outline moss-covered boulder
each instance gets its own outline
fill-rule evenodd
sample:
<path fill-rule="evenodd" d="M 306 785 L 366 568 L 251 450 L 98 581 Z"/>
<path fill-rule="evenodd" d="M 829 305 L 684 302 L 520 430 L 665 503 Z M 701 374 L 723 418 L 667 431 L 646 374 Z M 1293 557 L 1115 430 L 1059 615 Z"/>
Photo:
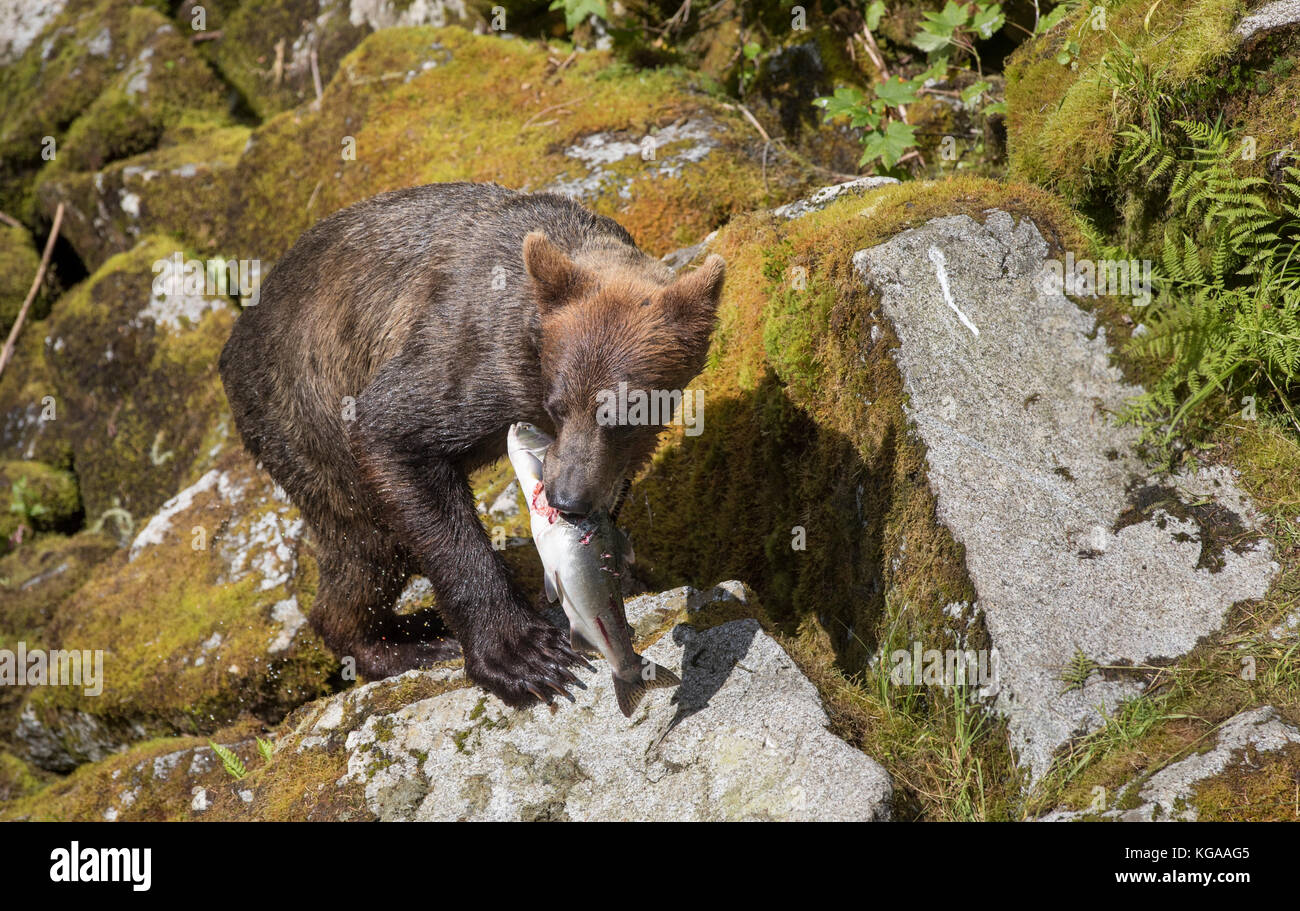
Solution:
<path fill-rule="evenodd" d="M 327 83 L 337 70 L 341 60 L 374 30 L 399 26 L 459 26 L 483 30 L 492 16 L 492 3 L 471 0 L 394 3 L 381 0 L 245 0 L 226 15 L 217 14 L 208 23 L 208 29 L 220 29 L 221 39 L 214 43 L 214 57 L 224 76 L 242 95 L 255 113 L 266 118 L 316 98 L 315 82 Z"/>
<path fill-rule="evenodd" d="M 8 507 L 0 517 L 0 535 L 4 540 L 0 548 L 17 546 L 38 532 L 59 530 L 72 532 L 79 523 L 82 511 L 76 479 L 71 473 L 36 462 L 0 461 L 0 504 Z"/>
<path fill-rule="evenodd" d="M 0 451 L 8 459 L 38 460 L 57 467 L 70 468 L 72 464 L 72 448 L 58 421 L 60 410 L 55 382 L 45 359 L 46 321 L 42 320 L 27 324 L 16 342 L 13 358 L 0 379 Z"/>
<path fill-rule="evenodd" d="M 296 510 L 239 449 L 230 448 L 204 476 L 171 499 L 137 531 L 130 545 L 93 569 L 83 583 L 59 602 L 29 648 L 101 651 L 103 671 L 98 693 L 76 686 L 38 686 L 27 692 L 14 736 L 15 751 L 42 767 L 65 771 L 149 736 L 213 731 L 246 715 L 272 724 L 297 705 L 324 692 L 337 664 L 306 626 L 306 615 L 315 591 L 315 565 L 302 543 L 303 523 Z"/>
<path fill-rule="evenodd" d="M 1110 801 L 1082 809 L 1058 809 L 1042 818 L 1051 821 L 1110 819 L 1139 822 L 1162 821 L 1295 821 L 1295 783 L 1300 772 L 1300 727 L 1281 715 L 1277 707 L 1267 705 L 1238 713 L 1212 729 L 1213 736 L 1191 755 L 1141 774 L 1117 789 Z"/>
<path fill-rule="evenodd" d="M 514 712 L 467 683 L 458 663 L 359 686 L 299 708 L 266 738 L 267 756 L 248 725 L 213 735 L 240 760 L 231 773 L 203 740 L 176 738 L 148 743 L 90 766 L 0 809 L 0 817 L 36 819 L 498 819 L 888 819 L 893 785 L 881 766 L 827 730 L 827 716 L 814 688 L 762 625 L 763 611 L 743 585 L 732 581 L 706 591 L 682 589 L 631 600 L 627 611 L 640 649 L 653 659 L 683 672 L 675 701 L 663 690 L 648 695 L 631 724 L 618 711 L 603 660 L 573 703 Z"/>
<path fill-rule="evenodd" d="M 48 319 L 31 333 L 43 332 L 43 355 L 56 400 L 56 419 L 49 424 L 70 449 L 89 523 L 108 517 L 122 536 L 209 467 L 228 424 L 216 361 L 236 315 L 235 307 L 218 286 L 210 290 L 197 266 L 198 284 L 168 288 L 158 264 L 190 259 L 174 241 L 149 236 L 126 253 L 110 259 L 86 281 L 56 302 Z"/>
<path fill-rule="evenodd" d="M 116 552 L 119 546 L 112 537 L 101 533 L 82 532 L 75 535 L 46 534 L 29 541 L 0 558 L 0 648 L 16 650 L 21 643 L 37 646 L 45 640 L 45 632 L 57 606 L 80 587 L 96 565 Z M 13 749 L 12 737 L 18 726 L 18 719 L 26 692 L 21 686 L 0 686 L 0 749 Z"/>
<path fill-rule="evenodd" d="M 0 225 L 0 331 L 7 335 L 14 322 L 39 268 L 40 258 L 33 244 L 30 233 L 21 226 Z"/>
<path fill-rule="evenodd" d="M 31 179 L 43 167 L 59 170 L 93 169 L 111 160 L 144 151 L 161 141 L 168 130 L 193 119 L 220 120 L 226 116 L 224 93 L 209 68 L 160 7 L 121 0 L 75 0 L 49 21 L 15 61 L 0 70 L 0 208 L 30 224 L 36 215 Z"/>
<path fill-rule="evenodd" d="M 1237 142 L 1253 143 L 1250 153 L 1236 157 L 1235 169 L 1279 182 L 1277 152 L 1294 148 L 1300 137 L 1300 69 L 1294 64 L 1300 29 L 1287 27 L 1251 32 L 1239 28 L 1247 4 L 1237 0 L 1196 0 L 1191 3 L 1154 5 L 1135 0 L 1098 6 L 1083 4 L 1047 33 L 1021 44 L 1006 66 L 1007 138 L 1011 173 L 1017 177 L 1057 189 L 1131 248 L 1163 235 L 1167 225 L 1167 172 L 1163 181 L 1149 169 L 1140 175 L 1120 173 L 1119 158 L 1126 145 L 1125 131 L 1170 133 L 1178 120 L 1217 125 Z"/>
<path fill-rule="evenodd" d="M 40 789 L 51 777 L 9 753 L 0 751 L 0 805 L 4 805 L 33 793 Z"/>
<path fill-rule="evenodd" d="M 202 125 L 173 133 L 174 144 L 91 171 L 47 169 L 37 181 L 36 193 L 43 211 L 53 212 L 61 202 L 65 207 L 64 234 L 88 269 L 97 269 L 114 254 L 128 251 L 143 237 L 152 234 L 185 238 L 188 247 L 209 256 L 220 253 L 218 241 L 221 215 L 233 190 L 233 170 L 250 137 L 249 127 Z"/>
<path fill-rule="evenodd" d="M 52 176 L 40 186 L 42 205 L 48 209 L 63 200 L 74 213 L 69 237 L 91 266 L 150 232 L 176 235 L 193 249 L 272 263 L 309 225 L 341 207 L 387 190 L 430 182 L 457 180 L 495 181 L 509 186 L 568 193 L 626 226 L 646 249 L 660 254 L 692 242 L 739 212 L 789 201 L 810 185 L 810 172 L 777 147 L 764 151 L 764 140 L 739 113 L 702 92 L 695 78 L 676 70 L 634 72 L 615 65 L 604 51 L 580 54 L 563 70 L 540 47 L 450 28 L 423 27 L 377 31 L 342 61 L 319 106 L 305 105 L 277 116 L 248 135 L 232 128 L 196 138 L 192 143 L 142 155 L 93 174 Z"/>

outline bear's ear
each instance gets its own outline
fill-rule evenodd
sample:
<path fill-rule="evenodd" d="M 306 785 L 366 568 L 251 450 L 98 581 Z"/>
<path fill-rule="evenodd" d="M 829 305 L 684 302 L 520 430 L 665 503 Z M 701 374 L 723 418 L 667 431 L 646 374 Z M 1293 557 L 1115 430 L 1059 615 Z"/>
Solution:
<path fill-rule="evenodd" d="M 685 320 L 702 317 L 711 318 L 716 310 L 725 275 L 725 261 L 720 255 L 712 254 L 698 268 L 677 278 L 662 290 L 660 299 L 663 307 L 674 318 Z"/>
<path fill-rule="evenodd" d="M 565 304 L 581 294 L 587 282 L 587 276 L 583 269 L 574 263 L 540 231 L 533 231 L 526 235 L 523 244 L 523 259 L 526 270 L 534 282 L 539 310 L 543 315 Z"/>

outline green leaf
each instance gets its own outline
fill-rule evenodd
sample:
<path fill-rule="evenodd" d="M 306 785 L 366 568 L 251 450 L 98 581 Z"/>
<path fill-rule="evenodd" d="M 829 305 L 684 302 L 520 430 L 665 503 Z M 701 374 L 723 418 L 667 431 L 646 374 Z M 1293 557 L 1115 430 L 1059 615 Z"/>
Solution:
<path fill-rule="evenodd" d="M 859 164 L 865 165 L 877 159 L 881 160 L 886 168 L 892 168 L 907 151 L 915 146 L 915 127 L 893 120 L 884 131 L 868 134 L 864 143 L 864 152 Z"/>
<path fill-rule="evenodd" d="M 866 25 L 868 29 L 873 31 L 877 28 L 882 17 L 886 9 L 885 3 L 881 0 L 874 0 L 868 5 L 865 15 Z"/>
<path fill-rule="evenodd" d="M 914 102 L 917 97 L 917 86 L 910 82 L 897 77 L 892 77 L 875 86 L 876 97 L 888 105 L 893 107 Z"/>
<path fill-rule="evenodd" d="M 851 116 L 859 107 L 863 106 L 864 96 L 860 90 L 850 87 L 841 87 L 836 89 L 831 96 L 824 96 L 814 99 L 813 104 L 825 110 L 824 120 L 828 121 L 841 116 Z"/>
<path fill-rule="evenodd" d="M 762 50 L 761 45 L 753 42 L 744 44 L 743 53 L 746 59 L 751 60 L 757 57 Z"/>
<path fill-rule="evenodd" d="M 256 741 L 259 752 L 263 759 L 268 762 L 273 758 L 274 747 L 271 741 L 256 737 Z"/>
<path fill-rule="evenodd" d="M 1039 19 L 1037 29 L 1035 34 L 1040 35 L 1049 31 L 1062 21 L 1074 8 L 1071 3 L 1061 3 L 1047 14 Z"/>
<path fill-rule="evenodd" d="M 913 37 L 913 44 L 930 54 L 952 43 L 952 39 L 956 32 L 967 24 L 970 14 L 964 5 L 959 5 L 949 0 L 940 13 L 926 12 L 919 32 Z"/>
<path fill-rule="evenodd" d="M 552 10 L 563 9 L 565 14 L 566 28 L 571 32 L 589 17 L 594 15 L 603 22 L 607 20 L 606 0 L 553 0 L 548 9 Z"/>
<path fill-rule="evenodd" d="M 1006 19 L 999 4 L 994 3 L 979 8 L 971 21 L 971 28 L 984 40 L 990 39 L 1005 23 Z"/>
<path fill-rule="evenodd" d="M 237 780 L 242 780 L 247 774 L 245 766 L 236 754 L 227 748 L 209 739 L 209 744 L 221 761 L 224 769 L 232 777 Z"/>
<path fill-rule="evenodd" d="M 922 30 L 914 36 L 913 42 L 916 47 L 928 53 L 932 53 L 950 44 L 950 37 L 930 31 L 924 24 Z"/>
<path fill-rule="evenodd" d="M 963 106 L 970 108 L 990 87 L 990 83 L 983 81 L 978 81 L 965 89 L 961 92 L 960 97 Z"/>

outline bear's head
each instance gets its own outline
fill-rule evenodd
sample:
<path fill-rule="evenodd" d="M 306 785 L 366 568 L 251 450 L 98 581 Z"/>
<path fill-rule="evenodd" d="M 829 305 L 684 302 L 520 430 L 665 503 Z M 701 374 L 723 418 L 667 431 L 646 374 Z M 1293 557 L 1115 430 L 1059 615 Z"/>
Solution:
<path fill-rule="evenodd" d="M 624 479 L 643 467 L 656 447 L 658 436 L 690 391 L 685 388 L 704 366 L 725 272 L 724 259 L 711 254 L 698 269 L 665 282 L 662 272 L 616 260 L 599 266 L 579 265 L 537 231 L 524 238 L 523 260 L 534 286 L 541 323 L 542 403 L 557 432 L 542 469 L 548 503 L 565 512 L 581 514 L 610 507 Z"/>

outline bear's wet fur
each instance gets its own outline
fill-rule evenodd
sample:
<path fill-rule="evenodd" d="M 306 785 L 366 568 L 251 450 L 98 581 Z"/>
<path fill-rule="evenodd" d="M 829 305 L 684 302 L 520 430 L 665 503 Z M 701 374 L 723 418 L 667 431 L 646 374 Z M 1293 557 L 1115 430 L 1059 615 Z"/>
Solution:
<path fill-rule="evenodd" d="M 492 184 L 449 183 L 385 193 L 339 211 L 306 231 L 263 281 L 259 302 L 243 311 L 220 358 L 221 375 L 243 443 L 301 510 L 314 533 L 321 579 L 310 621 L 329 647 L 369 679 L 387 676 L 464 654 L 468 677 L 515 707 L 552 695 L 575 681 L 567 667 L 581 660 L 570 648 L 565 634 L 538 616 L 516 586 L 477 516 L 467 473 L 504 455 L 507 429 L 515 421 L 530 421 L 557 437 L 542 471 L 549 500 L 569 512 L 609 507 L 622 481 L 647 463 L 661 426 L 602 426 L 597 420 L 598 394 L 626 382 L 629 390 L 683 390 L 703 366 L 725 269 L 717 255 L 681 277 L 639 250 L 623 227 L 560 196 L 520 193 Z M 444 625 L 428 611 L 402 617 L 391 610 L 411 573 L 429 577 Z"/>

